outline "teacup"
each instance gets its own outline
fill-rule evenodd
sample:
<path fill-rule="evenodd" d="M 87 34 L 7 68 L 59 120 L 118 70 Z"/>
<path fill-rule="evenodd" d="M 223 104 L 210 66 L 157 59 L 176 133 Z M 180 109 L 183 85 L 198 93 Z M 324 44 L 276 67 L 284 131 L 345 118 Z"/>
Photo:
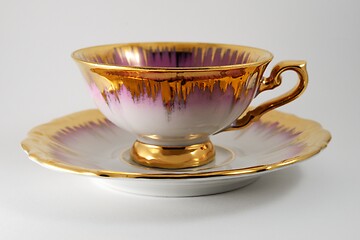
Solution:
<path fill-rule="evenodd" d="M 149 167 L 168 168 L 174 169 L 200 166 L 208 163 L 214 159 L 215 149 L 209 138 L 212 134 L 242 128 L 259 119 L 262 114 L 296 99 L 305 89 L 308 79 L 305 61 L 287 61 L 278 63 L 272 70 L 269 77 L 262 77 L 265 69 L 274 56 L 270 52 L 257 48 L 234 45 L 202 43 L 130 43 L 98 46 L 77 50 L 72 55 L 80 67 L 87 81 L 92 96 L 101 112 L 114 124 L 136 135 L 137 139 L 131 150 L 131 156 L 135 162 Z M 298 83 L 293 89 L 283 95 L 252 109 L 248 108 L 253 99 L 261 92 L 275 88 L 281 84 L 281 73 L 288 70 L 296 71 L 298 78 Z"/>

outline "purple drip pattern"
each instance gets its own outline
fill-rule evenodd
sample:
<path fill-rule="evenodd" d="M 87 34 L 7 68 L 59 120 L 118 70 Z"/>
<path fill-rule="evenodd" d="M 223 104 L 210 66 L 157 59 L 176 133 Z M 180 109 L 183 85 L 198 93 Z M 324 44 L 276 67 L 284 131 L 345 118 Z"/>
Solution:
<path fill-rule="evenodd" d="M 198 67 L 219 66 L 241 64 L 247 63 L 259 60 L 259 56 L 250 55 L 250 52 L 227 49 L 212 47 L 204 48 L 196 47 L 186 50 L 179 50 L 174 47 L 168 47 L 152 49 L 145 49 L 135 46 L 130 48 L 115 47 L 112 51 L 112 54 L 88 56 L 82 56 L 82 60 L 93 62 L 93 63 L 108 64 L 119 66 L 155 67 L 164 67 L 168 68 L 183 67 Z"/>

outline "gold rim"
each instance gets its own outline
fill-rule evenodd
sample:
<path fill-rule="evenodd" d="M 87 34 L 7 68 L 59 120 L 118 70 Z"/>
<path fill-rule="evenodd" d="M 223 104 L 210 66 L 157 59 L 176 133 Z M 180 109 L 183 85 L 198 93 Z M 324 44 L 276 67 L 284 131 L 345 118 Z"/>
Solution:
<path fill-rule="evenodd" d="M 151 174 L 128 172 L 121 172 L 106 170 L 87 169 L 58 162 L 56 159 L 50 159 L 46 153 L 47 147 L 52 142 L 51 138 L 57 133 L 65 128 L 75 126 L 80 126 L 90 122 L 97 124 L 103 124 L 106 119 L 98 110 L 85 110 L 87 111 L 78 112 L 55 120 L 43 125 L 36 127 L 29 132 L 28 137 L 20 144 L 27 154 L 29 158 L 42 165 L 59 170 L 84 175 L 103 177 L 120 178 L 134 178 L 157 179 L 173 179 L 198 178 L 211 177 L 234 176 L 254 174 L 272 170 L 287 166 L 307 159 L 315 155 L 325 148 L 331 139 L 330 133 L 326 130 L 322 128 L 320 124 L 314 121 L 299 118 L 293 115 L 274 111 L 264 114 L 260 120 L 265 123 L 275 123 L 274 119 L 281 119 L 281 126 L 290 128 L 297 132 L 301 132 L 294 141 L 302 141 L 307 140 L 307 145 L 302 152 L 296 157 L 291 158 L 272 164 L 256 166 L 245 168 L 219 171 L 195 173 L 170 173 L 160 174 L 162 173 Z M 63 151 L 70 151 L 68 148 Z"/>
<path fill-rule="evenodd" d="M 159 72 L 187 72 L 198 71 L 221 70 L 226 70 L 236 68 L 240 68 L 252 66 L 257 66 L 265 64 L 270 62 L 273 58 L 273 54 L 270 52 L 264 49 L 247 46 L 239 45 L 228 44 L 214 43 L 190 42 L 139 42 L 135 43 L 125 43 L 101 45 L 83 48 L 77 50 L 72 53 L 71 56 L 76 62 L 85 64 L 94 67 L 99 67 L 108 69 L 112 69 L 134 71 Z M 94 63 L 95 62 L 85 61 L 75 56 L 83 52 L 92 51 L 98 50 L 109 49 L 116 47 L 144 46 L 150 46 L 148 45 L 155 46 L 194 46 L 192 47 L 199 46 L 218 47 L 223 48 L 227 47 L 232 48 L 245 49 L 253 52 L 257 52 L 265 57 L 263 60 L 243 64 L 239 64 L 216 66 L 194 67 L 151 67 L 129 66 L 120 66 L 108 64 Z"/>

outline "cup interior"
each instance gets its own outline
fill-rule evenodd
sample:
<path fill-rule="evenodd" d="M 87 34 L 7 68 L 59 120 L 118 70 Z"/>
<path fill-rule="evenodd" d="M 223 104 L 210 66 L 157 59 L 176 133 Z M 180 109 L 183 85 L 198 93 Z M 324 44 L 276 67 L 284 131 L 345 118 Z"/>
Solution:
<path fill-rule="evenodd" d="M 246 64 L 255 64 L 266 61 L 270 61 L 272 57 L 271 53 L 265 50 L 249 47 L 233 45 L 202 43 L 135 43 L 131 44 L 118 44 L 92 47 L 79 50 L 73 53 L 73 58 L 80 61 L 93 64 L 130 67 L 153 68 L 199 68 L 227 66 Z"/>

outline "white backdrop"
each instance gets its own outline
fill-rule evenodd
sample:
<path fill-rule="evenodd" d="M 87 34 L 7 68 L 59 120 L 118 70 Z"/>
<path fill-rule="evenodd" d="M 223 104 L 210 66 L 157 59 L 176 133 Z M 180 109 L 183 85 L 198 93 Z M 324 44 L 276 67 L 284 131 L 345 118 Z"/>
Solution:
<path fill-rule="evenodd" d="M 0 239 L 98 239 L 104 237 L 114 237 L 124 239 L 137 239 L 141 238 L 160 239 L 170 236 L 174 239 L 192 238 L 211 239 L 225 238 L 272 239 L 359 239 L 360 210 L 359 137 L 359 100 L 360 32 L 359 1 L 179 1 L 38 1 L 2 0 L 0 10 L 0 74 L 1 90 L 0 147 L 1 151 L 0 198 Z M 20 148 L 20 142 L 32 127 L 69 113 L 94 107 L 79 71 L 70 57 L 72 51 L 81 47 L 111 43 L 141 41 L 191 41 L 229 43 L 254 46 L 270 50 L 276 56 L 269 69 L 279 60 L 298 59 L 307 59 L 310 82 L 307 91 L 298 100 L 280 109 L 319 122 L 332 132 L 333 140 L 326 150 L 319 155 L 298 166 L 266 176 L 249 187 L 225 194 L 203 197 L 177 199 L 144 197 L 111 192 L 100 188 L 84 177 L 51 171 L 30 162 Z M 258 102 L 277 93 L 273 93 L 261 98 Z"/>

